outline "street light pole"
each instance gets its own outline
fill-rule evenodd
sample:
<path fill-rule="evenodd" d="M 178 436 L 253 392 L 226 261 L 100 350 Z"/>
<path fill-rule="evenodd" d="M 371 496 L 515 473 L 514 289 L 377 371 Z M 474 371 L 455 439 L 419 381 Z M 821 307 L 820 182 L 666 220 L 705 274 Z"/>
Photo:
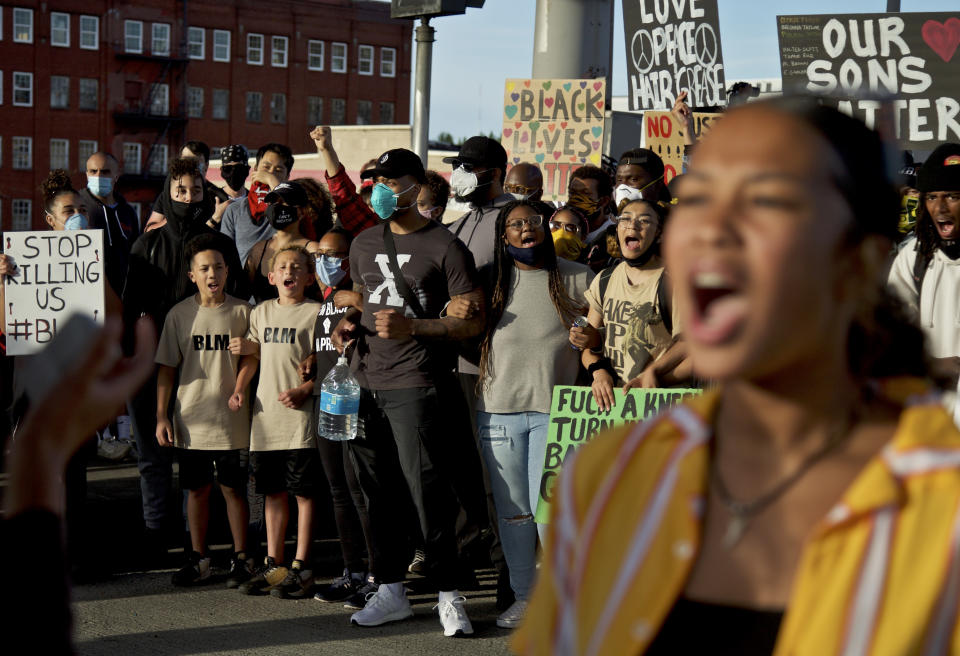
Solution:
<path fill-rule="evenodd" d="M 435 31 L 429 24 L 429 16 L 420 16 L 420 25 L 415 28 L 415 38 L 417 45 L 414 98 L 414 111 L 412 133 L 412 149 L 421 159 L 424 165 L 427 166 L 428 156 L 428 140 L 432 55 L 432 48 Z"/>
<path fill-rule="evenodd" d="M 900 12 L 901 4 L 900 0 L 887 0 L 887 12 Z"/>

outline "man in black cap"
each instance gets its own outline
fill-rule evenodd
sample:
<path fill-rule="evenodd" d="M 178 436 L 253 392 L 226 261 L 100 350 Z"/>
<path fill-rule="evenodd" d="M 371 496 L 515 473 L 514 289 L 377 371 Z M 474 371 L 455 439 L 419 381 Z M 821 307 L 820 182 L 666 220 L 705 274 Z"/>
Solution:
<path fill-rule="evenodd" d="M 235 199 L 245 197 L 247 192 L 245 182 L 250 173 L 249 154 L 244 145 L 236 144 L 224 147 L 221 151 L 221 163 L 220 172 L 225 184 L 224 190 L 230 199 Z"/>
<path fill-rule="evenodd" d="M 955 387 L 960 373 L 960 335 L 956 323 L 960 307 L 960 143 L 945 143 L 934 150 L 924 163 L 916 179 L 921 196 L 916 227 L 916 237 L 908 239 L 896 257 L 890 271 L 888 284 L 892 292 L 902 300 L 924 331 L 935 374 L 951 381 Z"/>
<path fill-rule="evenodd" d="M 616 183 L 614 194 L 615 209 L 619 209 L 622 200 L 641 198 L 648 200 L 669 202 L 670 198 L 669 190 L 664 182 L 664 165 L 661 157 L 651 150 L 643 148 L 635 148 L 622 154 L 617 164 Z"/>
<path fill-rule="evenodd" d="M 379 156 L 376 166 L 360 175 L 375 180 L 370 203 L 384 224 L 359 233 L 350 247 L 350 271 L 355 283 L 362 287 L 362 311 L 349 312 L 334 331 L 333 340 L 340 348 L 351 339 L 358 341 L 356 367 L 362 382 L 361 413 L 364 418 L 364 435 L 348 443 L 358 468 L 358 479 L 368 502 L 373 547 L 374 575 L 381 584 L 362 609 L 350 617 L 353 624 L 374 626 L 411 617 L 412 611 L 403 586 L 410 555 L 400 545 L 407 534 L 408 498 L 413 499 L 425 543 L 427 574 L 440 589 L 439 612 L 445 635 L 469 634 L 473 631 L 457 589 L 457 556 L 454 526 L 457 510 L 449 465 L 449 432 L 452 413 L 465 412 L 453 372 L 453 342 L 477 336 L 484 326 L 482 314 L 470 320 L 439 316 L 452 296 L 480 292 L 472 256 L 461 241 L 439 224 L 419 214 L 416 198 L 427 179 L 420 158 L 407 149 L 394 149 Z"/>

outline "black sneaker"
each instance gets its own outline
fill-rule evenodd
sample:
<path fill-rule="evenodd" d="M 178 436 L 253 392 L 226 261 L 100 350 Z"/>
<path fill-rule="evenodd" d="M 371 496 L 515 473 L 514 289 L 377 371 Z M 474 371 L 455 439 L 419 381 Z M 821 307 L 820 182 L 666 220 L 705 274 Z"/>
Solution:
<path fill-rule="evenodd" d="M 172 575 L 172 583 L 176 586 L 189 586 L 198 584 L 210 578 L 212 572 L 210 558 L 191 550 L 187 563 L 179 570 Z"/>
<path fill-rule="evenodd" d="M 356 610 L 362 610 L 366 607 L 367 598 L 370 593 L 374 593 L 378 591 L 379 585 L 375 580 L 373 575 L 369 575 L 364 583 L 351 595 L 347 598 L 344 604 L 344 608 Z"/>
<path fill-rule="evenodd" d="M 287 568 L 276 564 L 273 558 L 267 556 L 264 561 L 264 565 L 257 570 L 253 577 L 238 586 L 238 590 L 242 593 L 248 595 L 254 595 L 265 594 L 270 591 L 273 587 L 283 582 L 287 574 Z"/>
<path fill-rule="evenodd" d="M 245 552 L 236 552 L 230 561 L 230 567 L 226 581 L 226 587 L 232 589 L 238 588 L 243 583 L 251 579 L 254 575 L 255 566 L 252 558 L 247 558 Z"/>
<path fill-rule="evenodd" d="M 327 602 L 335 602 L 342 601 L 355 594 L 363 583 L 363 579 L 362 575 L 351 574 L 347 569 L 344 569 L 343 575 L 337 578 L 314 595 L 315 600 Z"/>
<path fill-rule="evenodd" d="M 272 597 L 297 599 L 307 597 L 311 594 L 314 584 L 314 578 L 312 570 L 302 568 L 304 564 L 301 560 L 294 560 L 289 569 L 286 576 L 282 582 L 269 590 Z"/>
<path fill-rule="evenodd" d="M 421 575 L 425 575 L 426 571 L 425 553 L 424 550 L 416 549 L 412 560 L 408 567 L 408 572 Z"/>

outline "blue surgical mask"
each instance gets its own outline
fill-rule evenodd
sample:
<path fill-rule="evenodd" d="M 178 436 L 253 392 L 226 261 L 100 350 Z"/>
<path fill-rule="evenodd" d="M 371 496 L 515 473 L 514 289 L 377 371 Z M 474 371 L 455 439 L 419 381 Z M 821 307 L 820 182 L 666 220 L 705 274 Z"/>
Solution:
<path fill-rule="evenodd" d="M 394 193 L 390 187 L 383 183 L 377 183 L 373 188 L 371 194 L 370 203 L 376 214 L 383 220 L 387 220 L 391 218 L 397 209 L 407 209 L 413 205 L 410 205 L 402 207 L 398 207 L 397 202 L 399 197 L 417 185 L 414 184 L 398 193 Z"/>
<path fill-rule="evenodd" d="M 75 213 L 66 219 L 64 223 L 64 230 L 82 230 L 88 228 L 88 222 L 87 217 L 79 213 Z"/>
<path fill-rule="evenodd" d="M 106 197 L 112 192 L 112 178 L 104 176 L 88 176 L 87 186 L 91 193 L 99 197 Z"/>
<path fill-rule="evenodd" d="M 316 257 L 316 272 L 320 282 L 329 287 L 334 287 L 342 281 L 346 274 L 342 267 L 343 259 L 324 255 Z"/>

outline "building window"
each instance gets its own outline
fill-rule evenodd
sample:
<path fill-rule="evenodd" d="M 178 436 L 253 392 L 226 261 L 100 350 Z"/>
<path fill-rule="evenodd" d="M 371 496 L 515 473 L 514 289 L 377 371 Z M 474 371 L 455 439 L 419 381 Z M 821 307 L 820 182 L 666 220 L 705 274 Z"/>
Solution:
<path fill-rule="evenodd" d="M 50 76 L 50 107 L 56 109 L 64 109 L 69 107 L 69 88 L 70 78 L 66 76 Z"/>
<path fill-rule="evenodd" d="M 78 170 L 82 171 L 86 171 L 86 162 L 97 150 L 97 141 L 93 140 L 78 140 Z"/>
<path fill-rule="evenodd" d="M 127 20 L 124 23 L 124 46 L 125 52 L 137 54 L 142 53 L 143 25 L 141 21 Z"/>
<path fill-rule="evenodd" d="M 358 75 L 373 75 L 374 50 L 373 46 L 365 45 L 360 45 L 358 49 Z"/>
<path fill-rule="evenodd" d="M 263 58 L 264 36 L 261 34 L 249 33 L 247 36 L 247 63 L 253 65 L 263 65 Z"/>
<path fill-rule="evenodd" d="M 381 124 L 393 124 L 395 121 L 395 106 L 393 102 L 381 102 L 379 105 L 379 118 Z"/>
<path fill-rule="evenodd" d="M 64 47 L 70 47 L 70 14 L 59 12 L 51 12 L 50 16 L 51 20 L 50 39 L 51 46 Z"/>
<path fill-rule="evenodd" d="M 169 85 L 166 83 L 161 83 L 157 84 L 151 84 L 150 89 L 150 98 L 149 113 L 155 115 L 166 116 L 169 112 Z"/>
<path fill-rule="evenodd" d="M 228 119 L 229 90 L 223 89 L 214 89 L 213 92 L 212 118 L 225 120 Z"/>
<path fill-rule="evenodd" d="M 273 36 L 271 40 L 271 66 L 276 67 L 287 67 L 288 57 L 288 37 L 282 36 Z"/>
<path fill-rule="evenodd" d="M 203 60 L 205 57 L 205 29 L 198 27 L 188 27 L 188 57 L 191 59 Z"/>
<path fill-rule="evenodd" d="M 80 27 L 80 32 L 79 47 L 82 49 L 94 50 L 98 49 L 99 37 L 99 17 L 86 15 L 81 15 L 79 19 Z"/>
<path fill-rule="evenodd" d="M 252 122 L 261 122 L 262 118 L 262 93 L 258 92 L 247 92 L 246 97 L 246 120 Z"/>
<path fill-rule="evenodd" d="M 357 100 L 357 116 L 356 125 L 368 125 L 372 123 L 372 101 L 366 100 Z"/>
<path fill-rule="evenodd" d="M 28 170 L 32 168 L 32 137 L 14 136 L 12 139 L 12 168 L 18 170 Z"/>
<path fill-rule="evenodd" d="M 331 43 L 331 71 L 335 73 L 346 73 L 347 69 L 347 43 Z"/>
<path fill-rule="evenodd" d="M 315 96 L 308 96 L 307 101 L 307 121 L 308 127 L 313 126 L 322 125 L 323 121 L 323 98 Z"/>
<path fill-rule="evenodd" d="M 32 209 L 32 199 L 12 199 L 12 222 L 11 229 L 14 231 L 26 231 L 31 229 Z"/>
<path fill-rule="evenodd" d="M 337 98 L 331 99 L 331 125 L 340 125 L 344 124 L 346 116 L 346 103 L 345 99 Z"/>
<path fill-rule="evenodd" d="M 271 99 L 271 123 L 278 124 L 282 124 L 286 123 L 286 95 L 282 93 L 273 93 Z"/>
<path fill-rule="evenodd" d="M 203 114 L 204 92 L 202 87 L 193 87 L 191 86 L 187 88 L 187 112 L 189 118 L 202 118 Z"/>
<path fill-rule="evenodd" d="M 97 79 L 91 78 L 79 78 L 78 83 L 79 91 L 78 108 L 84 110 L 96 110 L 98 107 L 98 83 Z"/>
<path fill-rule="evenodd" d="M 148 160 L 148 171 L 150 175 L 161 176 L 166 175 L 167 171 L 168 145 L 164 144 L 160 145 L 155 145 L 151 148 Z"/>
<path fill-rule="evenodd" d="M 33 10 L 24 8 L 13 8 L 13 32 L 14 42 L 19 43 L 33 43 Z"/>
<path fill-rule="evenodd" d="M 231 32 L 226 30 L 213 30 L 213 52 L 212 56 L 214 61 L 219 62 L 230 62 Z"/>
<path fill-rule="evenodd" d="M 123 145 L 123 167 L 124 173 L 138 175 L 141 173 L 141 144 L 137 143 L 125 142 Z"/>
<path fill-rule="evenodd" d="M 384 47 L 380 49 L 381 56 L 380 63 L 380 76 L 385 77 L 395 77 L 396 73 L 396 49 Z"/>
<path fill-rule="evenodd" d="M 308 40 L 308 70 L 323 71 L 324 69 L 324 42 L 316 40 Z"/>
<path fill-rule="evenodd" d="M 50 169 L 69 169 L 69 141 L 66 139 L 50 139 Z"/>
<path fill-rule="evenodd" d="M 152 30 L 151 51 L 153 55 L 160 56 L 169 56 L 170 52 L 170 24 L 164 23 L 152 23 Z"/>
<path fill-rule="evenodd" d="M 33 73 L 23 72 L 13 72 L 13 106 L 33 106 Z"/>

